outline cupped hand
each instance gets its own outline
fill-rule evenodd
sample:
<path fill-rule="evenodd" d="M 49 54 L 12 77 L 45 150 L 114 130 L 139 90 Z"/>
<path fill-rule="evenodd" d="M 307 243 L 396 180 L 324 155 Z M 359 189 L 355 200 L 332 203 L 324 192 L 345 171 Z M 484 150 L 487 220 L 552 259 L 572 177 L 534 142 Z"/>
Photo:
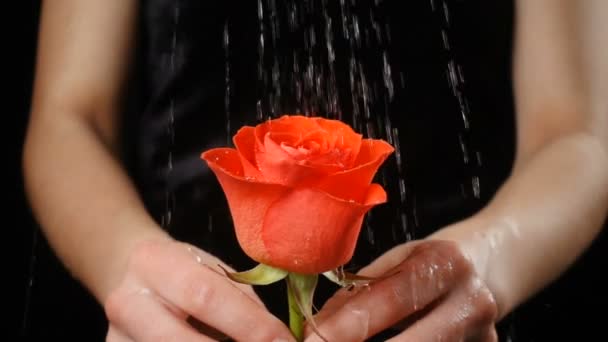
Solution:
<path fill-rule="evenodd" d="M 190 245 L 171 240 L 141 242 L 132 252 L 126 274 L 120 285 L 110 294 L 105 302 L 105 308 L 109 321 L 108 342 L 147 341 L 204 341 L 221 340 L 223 335 L 239 341 L 293 341 L 289 330 L 283 323 L 268 312 L 251 287 L 233 283 L 216 266 L 222 263 L 216 258 Z"/>
<path fill-rule="evenodd" d="M 389 341 L 496 341 L 495 320 L 497 316 L 497 308 L 493 295 L 477 275 L 470 261 L 454 242 L 439 240 L 421 240 L 396 247 L 379 258 L 358 273 L 381 278 L 369 286 L 353 290 L 342 289 L 327 302 L 315 319 L 320 333 L 327 341 L 363 341 L 386 329 L 398 329 L 402 331 Z M 311 332 L 305 341 L 310 342 L 323 340 L 316 334 Z"/>

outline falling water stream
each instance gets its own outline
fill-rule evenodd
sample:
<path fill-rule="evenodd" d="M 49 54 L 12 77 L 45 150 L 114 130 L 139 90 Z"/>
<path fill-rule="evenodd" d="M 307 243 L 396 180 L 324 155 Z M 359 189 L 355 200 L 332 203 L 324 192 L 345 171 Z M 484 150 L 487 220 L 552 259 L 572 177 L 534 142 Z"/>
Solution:
<path fill-rule="evenodd" d="M 401 69 L 396 75 L 391 60 L 391 35 L 389 21 L 383 1 L 341 0 L 337 1 L 321 0 L 257 0 L 257 83 L 256 118 L 258 122 L 287 114 L 299 113 L 309 116 L 316 115 L 344 121 L 367 138 L 386 140 L 395 147 L 395 153 L 381 169 L 376 178 L 387 190 L 390 201 L 384 208 L 375 209 L 366 216 L 361 235 L 370 255 L 384 250 L 396 241 L 406 241 L 419 237 L 418 229 L 419 223 L 417 202 L 407 181 L 407 157 L 404 153 L 402 131 L 392 123 L 398 119 L 392 109 L 395 98 L 405 96 L 406 76 Z M 462 163 L 469 178 L 461 180 L 461 197 L 480 198 L 479 170 L 481 166 L 481 153 L 472 145 L 469 101 L 466 95 L 464 71 L 454 54 L 454 42 L 451 37 L 452 21 L 448 4 L 444 1 L 430 0 L 430 9 L 440 26 L 437 39 L 441 41 L 446 58 L 446 78 L 459 110 L 461 126 L 455 142 L 462 153 Z M 225 59 L 225 116 L 226 142 L 230 145 L 233 133 L 231 99 L 235 85 L 231 68 L 232 52 L 228 17 L 223 30 L 223 44 Z M 174 105 L 171 101 L 168 128 L 169 143 L 167 161 L 167 175 L 172 171 L 172 156 L 171 149 L 174 139 Z M 167 187 L 162 225 L 169 229 L 175 202 L 174 197 Z M 382 241 L 372 227 L 390 226 L 390 242 Z M 179 6 L 173 15 L 176 24 L 179 19 Z M 173 54 L 170 60 L 171 68 L 175 68 Z M 209 231 L 214 228 L 209 217 Z M 178 37 L 173 33 L 174 46 Z"/>
<path fill-rule="evenodd" d="M 167 125 L 167 152 L 167 162 L 165 174 L 166 179 L 168 180 L 173 170 L 173 150 L 175 142 L 175 98 L 171 96 L 169 107 L 169 113 Z M 164 212 L 161 218 L 161 226 L 165 229 L 170 231 L 171 229 L 172 218 L 175 205 L 175 195 L 169 187 L 167 182 L 165 182 L 166 186 L 165 191 L 165 199 Z M 180 19 L 180 5 L 174 6 L 173 21 L 174 26 L 171 41 L 171 53 L 169 61 L 169 69 L 174 73 L 176 69 L 176 55 L 178 35 L 177 26 Z"/>
<path fill-rule="evenodd" d="M 290 113 L 298 113 L 309 116 L 316 115 L 344 121 L 368 138 L 387 140 L 396 149 L 391 167 L 385 167 L 380 173 L 377 180 L 387 188 L 398 189 L 395 195 L 399 203 L 392 206 L 391 212 L 383 213 L 392 217 L 391 222 L 394 240 L 408 240 L 413 238 L 406 212 L 409 191 L 405 181 L 404 157 L 400 148 L 399 128 L 392 126 L 391 106 L 398 92 L 404 89 L 405 83 L 403 73 L 395 80 L 389 49 L 391 38 L 389 23 L 382 8 L 382 1 L 367 2 L 351 0 L 330 1 L 326 0 L 285 1 L 267 0 L 257 0 L 257 14 L 259 31 L 257 72 L 258 96 L 256 108 L 258 122 Z M 363 237 L 372 248 L 378 248 L 374 229 L 374 213 L 369 213 L 366 218 Z M 227 78 L 226 93 L 230 92 L 230 84 Z M 227 116 L 230 111 L 227 104 Z"/>
<path fill-rule="evenodd" d="M 309 116 L 316 115 L 344 121 L 367 138 L 386 140 L 395 147 L 395 153 L 381 169 L 376 178 L 388 191 L 389 205 L 374 210 L 367 215 L 363 227 L 362 238 L 371 254 L 384 250 L 396 241 L 406 241 L 420 237 L 417 231 L 419 224 L 416 199 L 407 181 L 407 156 L 402 152 L 403 138 L 400 128 L 393 125 L 397 115 L 392 109 L 395 98 L 403 97 L 407 78 L 402 69 L 395 73 L 391 60 L 392 39 L 389 20 L 383 1 L 341 0 L 337 1 L 321 0 L 257 0 L 257 81 L 256 118 L 258 122 L 287 114 L 299 113 Z M 452 20 L 448 4 L 444 1 L 430 0 L 430 10 L 440 24 L 437 39 L 441 41 L 446 58 L 446 78 L 459 110 L 461 126 L 455 142 L 462 153 L 462 162 L 471 177 L 461 183 L 462 196 L 480 198 L 480 186 L 478 174 L 481 163 L 481 155 L 471 142 L 470 108 L 466 94 L 463 68 L 456 59 L 451 34 Z M 226 141 L 229 145 L 233 134 L 231 101 L 235 85 L 231 69 L 232 51 L 228 17 L 223 30 L 223 45 L 225 60 L 225 93 L 224 97 Z M 173 104 L 171 102 L 168 126 L 169 144 L 167 160 L 167 173 L 172 171 L 172 158 L 171 147 L 174 141 Z M 167 188 L 162 226 L 169 227 L 175 202 L 171 193 Z M 381 241 L 372 226 L 389 225 L 391 242 Z M 179 7 L 175 8 L 174 21 L 179 21 Z M 213 220 L 210 216 L 208 229 L 213 230 Z M 174 33 L 173 45 L 177 38 Z M 174 62 L 171 57 L 171 69 Z"/>
<path fill-rule="evenodd" d="M 458 103 L 461 115 L 462 127 L 458 135 L 458 141 L 462 154 L 462 158 L 464 165 L 468 168 L 471 175 L 470 183 L 467 184 L 463 181 L 461 188 L 464 197 L 471 193 L 476 199 L 480 198 L 480 182 L 479 173 L 482 163 L 482 159 L 481 152 L 473 147 L 471 136 L 470 109 L 469 102 L 466 96 L 465 78 L 462 66 L 456 60 L 450 39 L 451 22 L 449 6 L 445 0 L 442 1 L 439 9 L 435 0 L 430 0 L 432 10 L 435 14 L 440 16 L 442 24 L 441 33 L 442 43 L 448 59 L 446 70 L 446 76 L 452 92 Z"/>

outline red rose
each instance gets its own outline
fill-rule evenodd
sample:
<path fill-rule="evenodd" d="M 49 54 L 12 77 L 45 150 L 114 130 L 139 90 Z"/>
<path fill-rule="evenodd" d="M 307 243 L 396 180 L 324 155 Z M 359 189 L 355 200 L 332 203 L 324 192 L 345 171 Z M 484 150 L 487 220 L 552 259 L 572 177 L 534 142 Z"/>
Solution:
<path fill-rule="evenodd" d="M 316 274 L 337 268 L 351 260 L 364 215 L 374 206 L 386 202 L 386 194 L 380 185 L 371 183 L 378 168 L 394 149 L 382 140 L 363 139 L 347 125 L 340 121 L 300 116 L 284 116 L 253 127 L 245 126 L 238 131 L 233 140 L 236 148 L 217 148 L 204 152 L 202 156 L 217 177 L 226 195 L 231 212 L 238 240 L 244 251 L 252 258 L 261 263 L 291 272 L 306 274 Z"/>

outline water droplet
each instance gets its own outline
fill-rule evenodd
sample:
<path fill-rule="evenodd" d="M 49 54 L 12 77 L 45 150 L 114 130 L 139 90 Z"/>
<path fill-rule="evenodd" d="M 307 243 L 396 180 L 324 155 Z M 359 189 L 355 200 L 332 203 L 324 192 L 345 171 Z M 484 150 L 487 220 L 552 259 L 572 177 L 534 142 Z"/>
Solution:
<path fill-rule="evenodd" d="M 463 160 L 464 164 L 468 164 L 469 162 L 469 154 L 465 142 L 464 144 L 463 135 L 461 134 L 459 134 L 458 138 L 463 156 Z"/>
<path fill-rule="evenodd" d="M 262 0 L 258 0 L 258 17 L 261 22 L 263 20 L 263 16 L 264 12 L 263 11 L 263 7 Z"/>
<path fill-rule="evenodd" d="M 400 178 L 398 184 L 399 182 L 399 188 L 401 203 L 405 203 L 406 201 L 406 189 L 405 182 L 403 178 Z"/>
<path fill-rule="evenodd" d="M 385 86 L 388 92 L 389 100 L 392 101 L 394 96 L 394 90 L 391 73 L 391 68 L 388 59 L 386 51 L 384 51 L 383 54 L 383 77 Z"/>
<path fill-rule="evenodd" d="M 443 3 L 443 9 L 445 20 L 446 25 L 450 26 L 450 20 L 449 9 L 447 4 L 444 0 Z"/>
<path fill-rule="evenodd" d="M 410 281 L 411 295 L 411 299 L 413 306 L 414 310 L 418 310 L 419 308 L 418 286 L 417 281 L 417 276 L 416 272 L 412 272 L 410 275 Z"/>
<path fill-rule="evenodd" d="M 473 178 L 472 176 L 472 184 L 473 194 L 475 198 L 480 198 L 480 183 L 479 178 L 478 176 L 474 176 Z"/>
<path fill-rule="evenodd" d="M 361 309 L 357 308 L 358 309 L 352 309 L 349 311 L 353 317 L 353 321 L 356 327 L 357 327 L 355 331 L 360 335 L 355 338 L 362 341 L 369 335 L 369 330 L 370 314 L 368 310 Z"/>
<path fill-rule="evenodd" d="M 444 28 L 443 30 L 442 28 L 441 33 L 443 41 L 444 48 L 447 50 L 450 50 L 450 46 L 448 37 L 446 32 Z"/>
<path fill-rule="evenodd" d="M 393 146 L 395 150 L 395 156 L 398 169 L 400 173 L 402 169 L 402 157 L 401 153 L 399 136 L 399 132 L 398 128 L 394 127 L 392 131 Z"/>
<path fill-rule="evenodd" d="M 289 10 L 289 16 L 288 14 L 289 21 L 289 25 L 291 32 L 295 31 L 298 27 L 298 16 L 297 7 L 295 2 L 291 2 L 288 4 Z"/>
<path fill-rule="evenodd" d="M 358 17 L 355 15 L 354 14 L 352 18 L 353 32 L 354 38 L 356 43 L 359 48 L 361 45 L 360 31 Z"/>
<path fill-rule="evenodd" d="M 142 295 L 149 295 L 151 294 L 151 290 L 148 288 L 140 288 L 137 292 L 137 294 Z"/>

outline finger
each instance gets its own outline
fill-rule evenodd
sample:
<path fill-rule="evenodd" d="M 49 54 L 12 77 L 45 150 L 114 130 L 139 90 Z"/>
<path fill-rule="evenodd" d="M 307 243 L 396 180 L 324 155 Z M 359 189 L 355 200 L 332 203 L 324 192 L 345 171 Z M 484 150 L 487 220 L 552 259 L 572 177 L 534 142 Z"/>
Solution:
<path fill-rule="evenodd" d="M 360 341 L 390 327 L 412 313 L 422 309 L 449 291 L 465 276 L 470 273 L 470 266 L 464 259 L 454 258 L 454 252 L 448 248 L 428 248 L 422 245 L 411 252 L 410 256 L 395 269 L 399 272 L 370 286 L 368 290 L 362 289 L 350 299 L 332 315 L 319 324 L 321 334 L 328 340 L 351 341 Z M 311 335 L 308 341 L 320 341 L 319 336 Z"/>
<path fill-rule="evenodd" d="M 322 325 L 324 321 L 333 315 L 341 308 L 354 296 L 359 292 L 358 288 L 349 290 L 345 289 L 341 289 L 334 294 L 331 298 L 327 300 L 320 311 L 314 316 L 314 320 L 317 325 Z M 309 325 L 307 328 L 308 333 L 312 333 L 312 328 L 311 330 Z"/>
<path fill-rule="evenodd" d="M 420 241 L 413 241 L 394 247 L 368 265 L 361 269 L 357 274 L 372 278 L 376 278 L 397 272 L 399 265 L 411 255 L 419 245 L 426 241 L 418 240 Z M 323 305 L 322 309 L 315 317 L 315 321 L 320 324 L 328 317 L 332 315 L 360 290 L 369 290 L 364 286 L 363 288 L 347 289 L 342 289 L 338 291 Z"/>
<path fill-rule="evenodd" d="M 416 322 L 403 332 L 389 341 L 393 342 L 410 341 L 479 341 L 486 342 L 491 340 L 494 329 L 494 320 L 497 312 L 495 303 L 490 293 L 483 288 L 480 281 L 474 280 L 449 294 L 447 298 L 439 303 L 432 311 Z"/>
<path fill-rule="evenodd" d="M 108 333 L 106 337 L 106 342 L 135 342 L 131 339 L 126 335 L 117 329 L 111 324 L 109 328 Z"/>
<path fill-rule="evenodd" d="M 177 243 L 180 245 L 184 246 L 185 250 L 189 252 L 197 263 L 204 266 L 209 268 L 220 275 L 225 276 L 225 269 L 231 272 L 235 272 L 231 267 L 225 264 L 219 259 L 213 255 L 209 254 L 194 246 L 184 243 Z M 265 305 L 258 296 L 250 285 L 243 284 L 239 283 L 233 283 L 235 286 L 246 294 L 257 303 L 265 308 Z M 222 265 L 223 269 L 218 265 Z"/>
<path fill-rule="evenodd" d="M 118 292 L 110 296 L 106 303 L 106 309 L 108 318 L 130 338 L 135 341 L 172 341 L 199 342 L 212 341 L 211 339 L 198 333 L 183 320 L 177 317 L 155 297 L 155 295 L 146 290 L 144 291 L 134 291 L 130 293 L 122 292 Z"/>
<path fill-rule="evenodd" d="M 143 260 L 140 265 L 133 266 L 141 270 L 141 281 L 151 287 L 168 302 L 180 308 L 198 320 L 225 333 L 236 340 L 251 341 L 270 341 L 281 338 L 287 341 L 293 341 L 291 333 L 284 324 L 233 284 L 230 280 L 207 267 L 203 267 L 186 251 L 179 245 L 175 245 L 175 250 L 167 250 L 151 245 L 144 250 L 139 251 L 142 255 L 136 256 L 135 261 Z M 159 276 L 159 270 L 171 271 L 171 276 Z"/>
<path fill-rule="evenodd" d="M 379 277 L 398 267 L 404 260 L 408 259 L 417 248 L 421 248 L 421 244 L 427 243 L 423 240 L 415 240 L 395 247 L 386 252 L 376 259 L 371 263 L 360 270 L 358 274 L 364 275 L 370 277 Z"/>
<path fill-rule="evenodd" d="M 394 270 L 406 259 L 407 259 L 414 249 L 422 241 L 414 241 L 395 247 L 388 251 L 368 265 L 360 270 L 357 274 L 373 278 L 380 277 L 386 274 L 390 274 Z M 338 291 L 328 300 L 324 304 L 321 311 L 315 316 L 315 322 L 320 324 L 337 311 L 349 300 L 361 290 L 370 290 L 366 286 L 361 288 L 347 289 L 345 288 Z"/>

